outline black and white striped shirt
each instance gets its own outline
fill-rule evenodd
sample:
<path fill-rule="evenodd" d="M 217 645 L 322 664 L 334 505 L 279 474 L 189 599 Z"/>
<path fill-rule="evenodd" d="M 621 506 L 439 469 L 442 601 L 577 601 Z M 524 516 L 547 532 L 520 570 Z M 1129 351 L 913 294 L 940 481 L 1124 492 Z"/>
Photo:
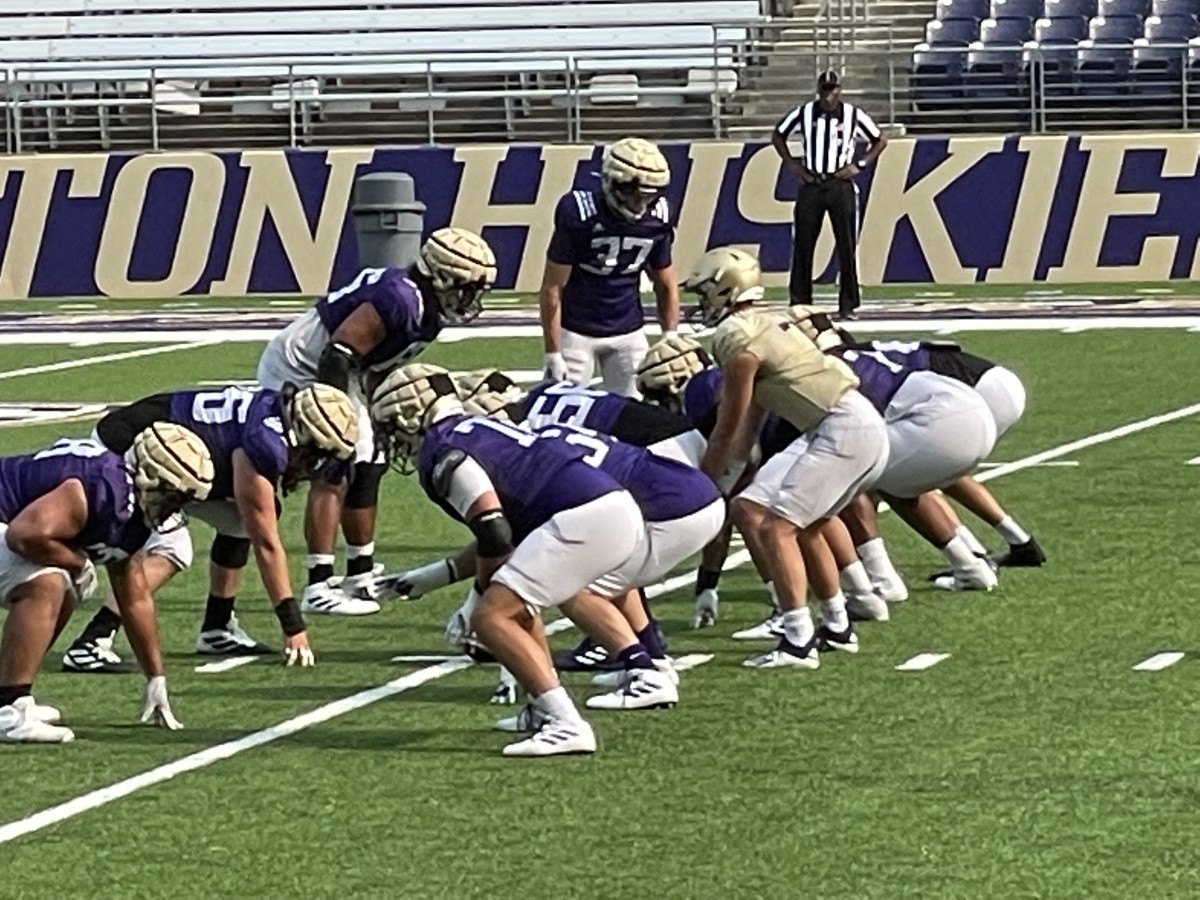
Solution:
<path fill-rule="evenodd" d="M 802 146 L 801 159 L 810 171 L 818 175 L 832 175 L 841 168 L 854 162 L 856 141 L 873 143 L 881 137 L 880 129 L 866 112 L 849 103 L 843 102 L 831 112 L 824 111 L 816 99 L 795 107 L 783 117 L 776 127 L 776 132 L 786 140 L 799 128 Z"/>

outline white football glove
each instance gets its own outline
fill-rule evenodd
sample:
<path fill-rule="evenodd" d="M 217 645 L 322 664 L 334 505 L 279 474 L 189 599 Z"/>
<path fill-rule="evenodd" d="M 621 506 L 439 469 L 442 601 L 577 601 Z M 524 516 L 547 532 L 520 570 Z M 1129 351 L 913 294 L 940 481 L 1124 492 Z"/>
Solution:
<path fill-rule="evenodd" d="M 544 361 L 543 372 L 545 379 L 559 382 L 568 380 L 568 369 L 564 358 L 561 352 L 553 352 L 544 354 Z"/>
<path fill-rule="evenodd" d="M 291 637 L 286 637 L 283 653 L 283 660 L 285 667 L 297 666 L 302 667 L 310 667 L 315 665 L 315 656 L 308 642 L 306 631 Z"/>
<path fill-rule="evenodd" d="M 719 596 L 717 589 L 704 589 L 696 596 L 695 609 L 692 625 L 694 629 L 710 627 L 715 624 L 718 618 Z"/>
<path fill-rule="evenodd" d="M 160 675 L 149 679 L 146 685 L 143 698 L 143 708 L 141 719 L 141 723 L 151 723 L 172 730 L 181 730 L 183 726 L 172 713 L 168 696 L 165 677 Z"/>
<path fill-rule="evenodd" d="M 98 582 L 98 576 L 94 565 L 91 560 L 87 558 L 80 573 L 72 581 L 71 590 L 77 606 L 87 602 L 95 593 Z"/>
<path fill-rule="evenodd" d="M 475 608 L 479 602 L 480 596 L 473 584 L 465 601 L 452 615 L 447 624 L 445 634 L 447 642 L 458 649 L 462 649 L 472 638 L 471 620 Z"/>
<path fill-rule="evenodd" d="M 441 559 L 420 567 L 391 575 L 386 575 L 377 580 L 377 586 L 380 592 L 380 599 L 397 599 L 415 600 L 432 591 L 450 584 L 458 578 L 451 559 Z"/>
<path fill-rule="evenodd" d="M 489 700 L 490 704 L 501 705 L 512 705 L 517 702 L 519 687 L 515 677 L 505 668 L 501 665 L 499 676 L 499 682 Z"/>

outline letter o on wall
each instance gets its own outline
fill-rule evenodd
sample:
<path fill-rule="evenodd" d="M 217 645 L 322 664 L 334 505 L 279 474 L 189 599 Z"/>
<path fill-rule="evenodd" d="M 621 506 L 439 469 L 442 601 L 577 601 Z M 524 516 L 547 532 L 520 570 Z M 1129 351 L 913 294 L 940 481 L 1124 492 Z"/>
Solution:
<path fill-rule="evenodd" d="M 104 295 L 120 298 L 151 298 L 176 296 L 193 287 L 199 280 L 207 263 L 225 182 L 225 166 L 213 153 L 145 154 L 129 160 L 120 170 L 112 187 L 108 213 L 98 249 L 95 274 L 96 285 Z M 166 169 L 188 169 L 192 176 L 187 195 L 181 198 L 183 213 L 173 257 L 166 276 L 160 280 L 134 281 L 129 280 L 129 265 L 142 216 L 150 179 L 154 173 Z"/>

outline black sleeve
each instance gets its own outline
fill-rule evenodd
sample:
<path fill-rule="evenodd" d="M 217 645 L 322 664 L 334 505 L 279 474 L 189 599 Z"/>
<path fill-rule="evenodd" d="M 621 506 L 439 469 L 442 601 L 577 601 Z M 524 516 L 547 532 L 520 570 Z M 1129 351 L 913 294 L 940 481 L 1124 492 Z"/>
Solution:
<path fill-rule="evenodd" d="M 318 381 L 336 388 L 344 392 L 348 391 L 350 379 L 362 369 L 363 359 L 355 350 L 343 344 L 330 342 L 325 348 L 318 359 L 317 374 Z"/>
<path fill-rule="evenodd" d="M 950 350 L 929 348 L 929 354 L 931 371 L 967 384 L 974 387 L 985 373 L 995 366 L 993 362 L 959 350 Z"/>
<path fill-rule="evenodd" d="M 169 420 L 171 394 L 160 394 L 144 398 L 126 406 L 116 408 L 100 419 L 96 426 L 96 433 L 101 443 L 110 450 L 122 455 L 130 449 L 137 435 L 155 422 Z"/>
<path fill-rule="evenodd" d="M 669 412 L 657 406 L 640 401 L 630 401 L 620 412 L 614 424 L 611 436 L 626 443 L 642 447 L 646 447 L 695 429 L 690 420 L 683 416 Z"/>

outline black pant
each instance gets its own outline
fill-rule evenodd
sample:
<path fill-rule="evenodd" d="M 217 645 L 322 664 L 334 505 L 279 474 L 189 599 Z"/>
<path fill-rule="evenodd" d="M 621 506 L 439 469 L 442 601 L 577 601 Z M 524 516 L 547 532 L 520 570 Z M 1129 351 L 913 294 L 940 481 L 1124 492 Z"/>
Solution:
<path fill-rule="evenodd" d="M 813 256 L 825 215 L 829 215 L 835 240 L 839 264 L 839 314 L 846 315 L 853 312 L 861 303 L 856 261 L 857 223 L 857 194 L 851 180 L 831 179 L 819 182 L 811 182 L 800 186 L 794 208 L 794 244 L 789 287 L 791 304 L 808 304 L 812 302 Z"/>

